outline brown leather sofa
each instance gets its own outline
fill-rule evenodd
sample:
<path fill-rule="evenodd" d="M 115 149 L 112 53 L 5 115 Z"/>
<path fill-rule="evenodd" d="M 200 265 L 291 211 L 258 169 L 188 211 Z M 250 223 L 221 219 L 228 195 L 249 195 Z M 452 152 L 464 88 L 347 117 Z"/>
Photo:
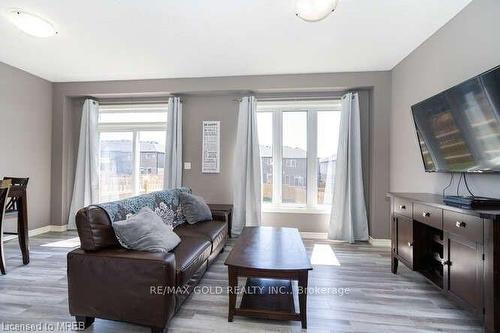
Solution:
<path fill-rule="evenodd" d="M 181 237 L 181 243 L 169 253 L 156 253 L 128 250 L 120 246 L 112 228 L 110 219 L 104 210 L 96 206 L 91 206 L 82 209 L 77 213 L 76 220 L 81 247 L 69 253 L 67 257 L 67 265 L 69 304 L 69 313 L 86 327 L 90 326 L 96 318 L 128 322 L 151 327 L 152 332 L 166 332 L 170 320 L 201 279 L 208 267 L 224 249 L 228 234 L 228 223 L 226 215 L 213 212 L 213 221 L 202 222 L 192 225 L 185 223 L 173 229 Z"/>

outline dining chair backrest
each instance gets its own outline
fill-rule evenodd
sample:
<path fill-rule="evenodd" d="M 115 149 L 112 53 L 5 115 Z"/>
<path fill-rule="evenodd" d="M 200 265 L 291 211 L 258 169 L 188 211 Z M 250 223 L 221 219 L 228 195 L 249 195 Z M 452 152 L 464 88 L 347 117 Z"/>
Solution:
<path fill-rule="evenodd" d="M 19 186 L 23 186 L 27 187 L 29 179 L 29 176 L 28 178 L 12 177 L 4 177 L 3 180 L 10 180 L 13 186 L 14 185 Z"/>
<path fill-rule="evenodd" d="M 12 186 L 21 186 L 25 188 L 26 189 L 28 184 L 29 178 L 11 177 L 4 177 L 3 179 L 4 183 L 5 181 L 10 182 Z M 17 203 L 16 198 L 10 198 L 6 205 L 6 211 L 9 212 L 14 212 L 18 211 L 18 207 Z"/>

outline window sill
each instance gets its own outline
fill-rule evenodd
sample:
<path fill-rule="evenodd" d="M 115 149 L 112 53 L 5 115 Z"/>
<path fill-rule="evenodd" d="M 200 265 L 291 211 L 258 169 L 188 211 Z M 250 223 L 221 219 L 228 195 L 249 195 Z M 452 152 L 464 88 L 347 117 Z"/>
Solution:
<path fill-rule="evenodd" d="M 307 214 L 312 214 L 329 215 L 331 211 L 330 212 L 330 208 L 325 208 L 319 207 L 315 208 L 303 207 L 294 207 L 278 206 L 262 205 L 262 212 L 265 213 L 284 213 Z"/>

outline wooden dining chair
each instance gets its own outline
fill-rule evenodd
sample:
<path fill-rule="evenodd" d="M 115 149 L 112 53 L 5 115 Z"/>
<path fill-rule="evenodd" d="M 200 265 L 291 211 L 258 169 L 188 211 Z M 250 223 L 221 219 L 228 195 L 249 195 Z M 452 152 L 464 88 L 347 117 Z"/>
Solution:
<path fill-rule="evenodd" d="M 26 266 L 29 262 L 29 246 L 28 223 L 27 195 L 26 195 L 29 178 L 9 177 L 3 177 L 4 181 L 9 181 L 13 184 L 10 190 L 10 199 L 7 203 L 6 210 L 7 213 L 17 212 L 17 232 L 19 245 L 22 253 L 23 263 Z"/>
<path fill-rule="evenodd" d="M 29 178 L 9 177 L 4 177 L 3 180 L 6 181 L 10 181 L 12 186 L 21 186 L 25 188 L 27 188 L 28 182 L 29 182 Z M 8 213 L 13 212 L 17 212 L 19 211 L 19 207 L 17 203 L 17 198 L 9 198 L 11 199 L 7 202 L 7 206 L 6 211 Z"/>
<path fill-rule="evenodd" d="M 0 271 L 2 275 L 6 274 L 5 261 L 4 255 L 3 240 L 3 224 L 6 207 L 9 190 L 11 185 L 11 181 L 7 181 L 3 180 L 5 181 L 0 181 Z"/>

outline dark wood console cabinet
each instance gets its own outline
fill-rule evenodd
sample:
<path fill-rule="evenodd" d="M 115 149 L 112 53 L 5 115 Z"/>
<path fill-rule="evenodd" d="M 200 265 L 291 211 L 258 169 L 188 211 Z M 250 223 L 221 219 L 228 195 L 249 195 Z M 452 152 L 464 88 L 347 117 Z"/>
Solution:
<path fill-rule="evenodd" d="M 473 312 L 483 321 L 486 332 L 500 333 L 500 210 L 469 210 L 447 206 L 440 195 L 419 193 L 388 193 L 391 200 L 391 270 L 396 275 L 399 262 L 420 273 L 457 303 Z"/>

